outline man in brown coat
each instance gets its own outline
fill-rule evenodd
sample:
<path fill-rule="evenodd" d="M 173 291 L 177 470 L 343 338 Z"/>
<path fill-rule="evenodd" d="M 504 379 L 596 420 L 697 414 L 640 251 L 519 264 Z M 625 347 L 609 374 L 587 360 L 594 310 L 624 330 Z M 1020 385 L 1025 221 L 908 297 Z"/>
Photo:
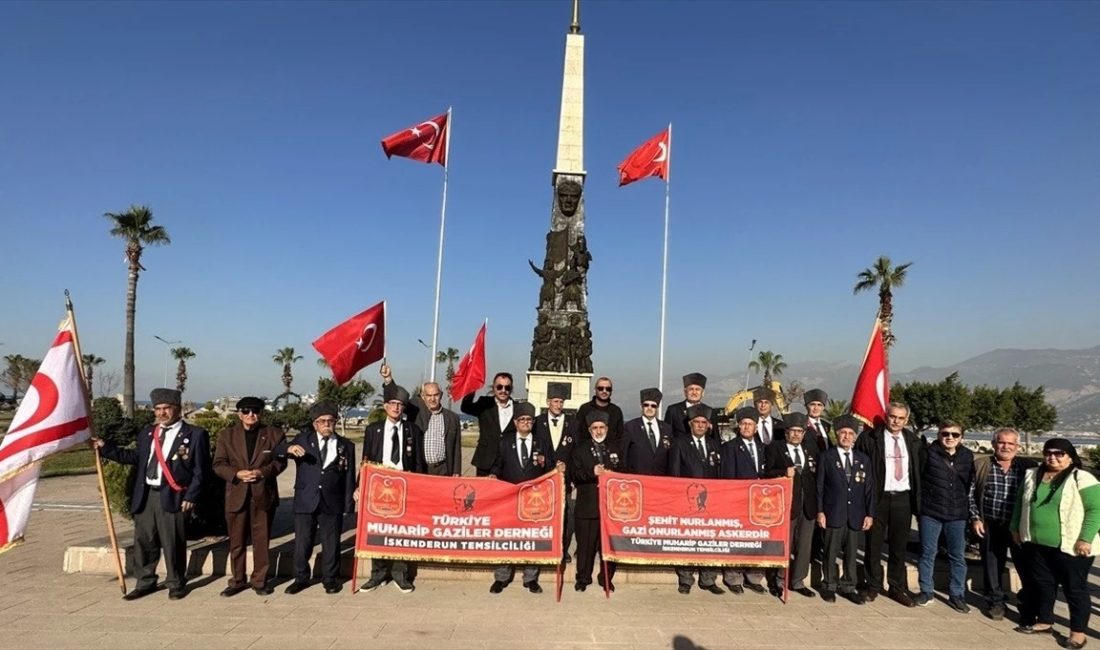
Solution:
<path fill-rule="evenodd" d="M 236 405 L 239 422 L 219 433 L 213 463 L 214 472 L 226 482 L 225 513 L 229 535 L 231 575 L 227 587 L 219 594 L 224 597 L 234 596 L 250 586 L 258 595 L 270 595 L 273 590 L 267 583 L 270 530 L 278 504 L 277 476 L 286 468 L 286 461 L 278 459 L 273 451 L 285 438 L 284 431 L 277 427 L 264 425 L 261 420 L 265 402 L 256 397 L 244 397 Z M 245 546 L 249 536 L 252 540 L 254 565 L 250 579 L 246 579 Z"/>

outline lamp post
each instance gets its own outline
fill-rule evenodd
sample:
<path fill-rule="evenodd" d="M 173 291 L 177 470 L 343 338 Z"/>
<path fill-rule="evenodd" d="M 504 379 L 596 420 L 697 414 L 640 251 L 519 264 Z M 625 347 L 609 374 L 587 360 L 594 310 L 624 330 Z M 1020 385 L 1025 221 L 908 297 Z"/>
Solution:
<path fill-rule="evenodd" d="M 171 345 L 174 345 L 182 343 L 182 341 L 169 341 L 155 334 L 154 338 L 166 345 L 165 352 L 165 363 L 164 378 L 162 386 L 164 387 L 168 387 L 167 381 L 168 379 L 168 370 Z"/>
<path fill-rule="evenodd" d="M 434 362 L 431 356 L 432 346 L 427 343 L 422 339 L 418 338 L 417 340 L 419 344 L 428 350 L 429 357 L 428 355 L 421 378 L 421 385 L 423 385 L 424 378 L 429 376 L 430 364 Z"/>
<path fill-rule="evenodd" d="M 752 356 L 751 354 L 754 348 L 757 340 L 753 338 L 749 350 L 749 364 L 752 360 Z M 745 386 L 745 390 L 748 390 L 749 378 L 749 374 L 750 370 L 747 364 Z"/>

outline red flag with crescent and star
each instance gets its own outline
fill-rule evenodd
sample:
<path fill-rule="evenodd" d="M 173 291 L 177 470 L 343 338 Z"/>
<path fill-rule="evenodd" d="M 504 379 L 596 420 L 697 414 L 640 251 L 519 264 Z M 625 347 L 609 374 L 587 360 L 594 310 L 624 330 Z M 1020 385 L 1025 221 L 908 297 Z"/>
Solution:
<path fill-rule="evenodd" d="M 471 347 L 467 354 L 463 356 L 452 378 L 450 390 L 452 401 L 458 401 L 481 388 L 484 384 L 486 376 L 485 339 L 487 322 L 479 330 Z"/>
<path fill-rule="evenodd" d="M 620 186 L 625 185 L 644 178 L 654 176 L 668 181 L 670 134 L 667 128 L 643 144 L 628 155 L 618 167 L 620 174 Z"/>
<path fill-rule="evenodd" d="M 889 387 L 888 370 L 882 331 L 882 321 L 876 318 L 868 348 L 855 387 L 850 410 L 852 415 L 871 426 L 884 423 L 889 401 Z"/>
<path fill-rule="evenodd" d="M 387 159 L 393 156 L 405 157 L 426 163 L 438 163 L 446 167 L 448 136 L 448 113 L 445 113 L 388 136 L 380 142 Z"/>
<path fill-rule="evenodd" d="M 385 354 L 385 300 L 352 317 L 328 331 L 311 344 L 326 361 L 337 384 L 344 384 L 360 370 L 370 364 L 383 358 Z"/>

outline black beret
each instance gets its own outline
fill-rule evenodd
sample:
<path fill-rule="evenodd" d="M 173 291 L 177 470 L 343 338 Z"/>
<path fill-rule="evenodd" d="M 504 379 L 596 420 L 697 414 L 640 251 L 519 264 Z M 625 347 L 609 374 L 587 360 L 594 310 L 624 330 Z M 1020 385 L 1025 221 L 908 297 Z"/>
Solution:
<path fill-rule="evenodd" d="M 824 405 L 828 405 L 828 396 L 824 390 L 815 388 L 807 391 L 804 394 L 804 404 L 808 406 L 812 402 L 817 401 Z"/>
<path fill-rule="evenodd" d="M 859 419 L 849 414 L 845 414 L 834 419 L 832 423 L 834 431 L 839 432 L 842 428 L 847 428 L 851 429 L 858 434 L 862 428 L 863 424 Z"/>
<path fill-rule="evenodd" d="M 683 387 L 687 388 L 692 385 L 698 385 L 705 390 L 707 380 L 706 376 L 700 373 L 690 373 L 683 376 Z"/>
<path fill-rule="evenodd" d="M 659 406 L 663 398 L 662 392 L 656 388 L 647 388 L 640 391 L 640 403 L 644 403 L 648 401 L 656 402 Z"/>
<path fill-rule="evenodd" d="M 609 421 L 609 417 L 606 412 L 594 409 L 587 413 L 585 420 L 586 420 L 586 426 L 591 427 L 591 425 L 597 422 L 600 422 L 606 425 Z"/>
<path fill-rule="evenodd" d="M 753 420 L 755 422 L 759 421 L 759 414 L 754 407 L 743 407 L 734 412 L 734 421 L 739 424 L 742 420 L 749 419 Z"/>
<path fill-rule="evenodd" d="M 176 406 L 181 406 L 181 395 L 180 391 L 168 388 L 156 388 L 151 391 L 150 396 L 150 401 L 153 406 L 164 404 Z"/>
<path fill-rule="evenodd" d="M 687 417 L 689 421 L 701 417 L 706 419 L 709 421 L 713 412 L 711 408 L 702 404 L 697 404 L 687 408 Z"/>
<path fill-rule="evenodd" d="M 523 416 L 534 418 L 535 416 L 535 408 L 530 402 L 516 402 L 513 407 L 513 421 Z"/>
<path fill-rule="evenodd" d="M 395 400 L 400 401 L 407 404 L 410 398 L 408 391 L 395 383 L 390 383 L 385 385 L 383 391 L 383 400 L 387 402 Z"/>
<path fill-rule="evenodd" d="M 239 411 L 246 408 L 262 412 L 265 407 L 264 401 L 257 397 L 251 396 L 246 396 L 239 400 L 236 405 L 236 409 Z"/>
<path fill-rule="evenodd" d="M 309 415 L 312 421 L 324 416 L 339 417 L 338 409 L 335 404 L 327 400 L 325 401 L 320 401 L 311 406 L 309 410 Z"/>
<path fill-rule="evenodd" d="M 808 415 L 798 412 L 795 412 L 784 415 L 783 422 L 787 428 L 799 428 L 805 430 L 808 424 Z"/>
<path fill-rule="evenodd" d="M 558 382 L 549 384 L 547 392 L 547 399 L 561 399 L 565 400 L 570 398 L 570 388 L 568 385 Z"/>

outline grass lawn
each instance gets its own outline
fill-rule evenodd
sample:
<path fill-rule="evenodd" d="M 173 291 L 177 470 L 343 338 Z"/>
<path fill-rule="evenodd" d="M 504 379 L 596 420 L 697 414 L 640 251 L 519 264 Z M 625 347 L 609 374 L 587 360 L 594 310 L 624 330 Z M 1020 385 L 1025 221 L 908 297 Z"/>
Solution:
<path fill-rule="evenodd" d="M 87 446 L 82 444 L 71 450 L 51 456 L 44 461 L 42 475 L 44 477 L 94 473 L 95 467 L 94 453 Z"/>

